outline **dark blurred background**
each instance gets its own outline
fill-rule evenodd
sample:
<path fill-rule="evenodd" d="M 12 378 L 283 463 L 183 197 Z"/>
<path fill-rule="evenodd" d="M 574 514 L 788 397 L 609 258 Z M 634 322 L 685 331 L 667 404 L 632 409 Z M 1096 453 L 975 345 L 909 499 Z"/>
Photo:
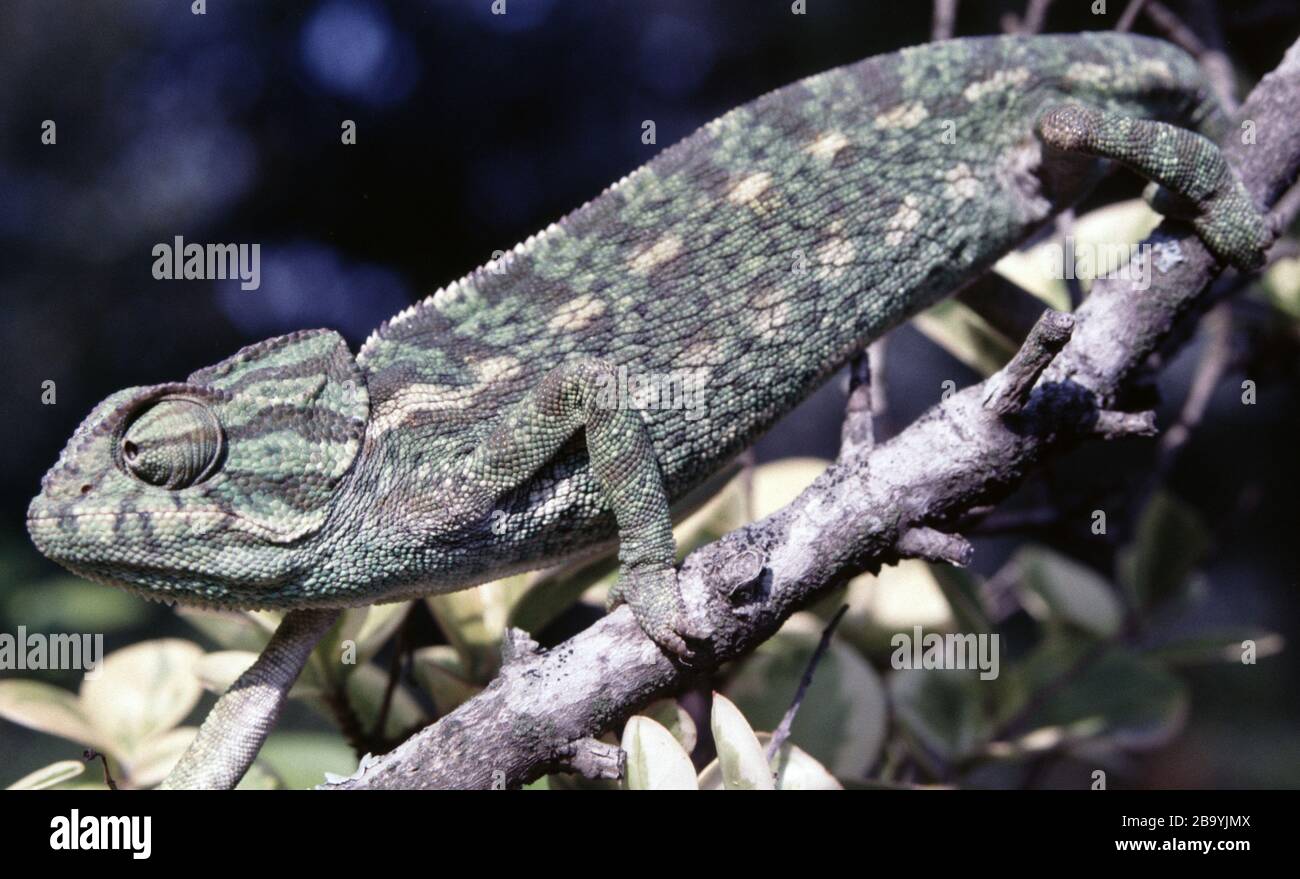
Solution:
<path fill-rule="evenodd" d="M 599 2 L 509 0 L 504 17 L 490 14 L 491 0 L 268 2 L 209 0 L 202 16 L 185 0 L 117 2 L 7 0 L 0 8 L 0 290 L 3 294 L 0 473 L 0 630 L 94 626 L 108 633 L 107 650 L 183 627 L 164 609 L 100 588 L 41 590 L 58 571 L 25 540 L 24 508 L 70 433 L 94 404 L 119 387 L 177 380 L 252 341 L 307 326 L 336 327 L 355 348 L 385 318 L 538 230 L 711 118 L 774 87 L 833 66 L 930 39 L 930 4 L 808 0 L 807 15 L 791 15 L 789 0 L 734 2 Z M 1294 365 L 1260 375 L 1260 404 L 1237 406 L 1236 381 L 1225 382 L 1169 482 L 1170 491 L 1195 506 L 1216 536 L 1197 624 L 1265 625 L 1299 643 L 1295 498 L 1300 490 Z M 1142 767 L 1137 783 L 1219 786 L 1300 785 L 1296 651 L 1290 649 L 1244 679 L 1228 667 L 1193 672 L 1193 720 L 1185 735 Z M 892 336 L 887 372 L 893 430 L 936 401 L 942 379 L 972 382 L 976 376 L 907 326 Z M 179 235 L 188 241 L 261 243 L 261 288 L 243 292 L 235 281 L 154 281 L 151 247 Z M 1250 82 L 1274 66 L 1297 31 L 1294 3 L 1221 3 L 1216 11 L 1229 55 Z M 842 392 L 835 383 L 760 446 L 761 457 L 835 454 Z M 1151 443 L 1127 443 L 1086 451 L 1042 478 L 1052 485 L 1115 489 L 1150 467 Z M 0 721 L 1 783 L 49 759 L 32 734 Z M 1082 0 L 1054 4 L 1046 31 L 1112 28 L 1123 3 L 1097 16 Z M 961 4 L 957 35 L 994 34 L 1022 3 Z M 1194 343 L 1162 378 L 1164 424 L 1184 396 L 1198 347 Z M 1079 555 L 1088 522 L 1036 534 Z M 990 574 L 1015 542 L 981 540 L 978 567 Z M 1111 184 L 1098 198 L 1132 197 L 1139 187 L 1131 178 Z M 641 122 L 656 121 L 658 145 L 641 143 Z M 57 145 L 41 144 L 42 121 L 57 123 Z M 342 145 L 340 124 L 356 121 L 356 145 Z M 40 404 L 45 380 L 57 383 L 57 405 Z M 1217 9 L 1201 2 L 1188 20 Z"/>

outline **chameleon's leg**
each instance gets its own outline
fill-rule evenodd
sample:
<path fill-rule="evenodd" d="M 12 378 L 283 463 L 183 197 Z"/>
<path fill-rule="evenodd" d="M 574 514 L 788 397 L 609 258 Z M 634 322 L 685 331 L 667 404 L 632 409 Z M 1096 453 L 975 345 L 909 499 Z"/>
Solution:
<path fill-rule="evenodd" d="M 1192 223 L 1202 241 L 1220 259 L 1243 271 L 1262 267 L 1265 253 L 1273 238 L 1272 229 L 1214 143 L 1196 132 L 1159 122 L 1134 118 L 1076 104 L 1060 104 L 1047 108 L 1036 121 L 1035 132 L 1044 143 L 1055 149 L 1119 161 L 1156 185 L 1147 189 L 1146 197 L 1156 209 Z"/>
<path fill-rule="evenodd" d="M 236 785 L 251 765 L 275 723 L 289 691 L 316 644 L 338 617 L 341 610 L 297 610 L 286 615 L 259 657 L 220 698 L 204 720 L 194 740 L 162 783 L 159 789 L 230 789 Z"/>
<path fill-rule="evenodd" d="M 525 484 L 580 429 L 584 429 L 591 469 L 614 514 L 619 534 L 620 581 L 611 594 L 611 606 L 626 601 L 646 634 L 662 647 L 682 657 L 690 654 L 686 639 L 700 637 L 689 626 L 677 586 L 674 564 L 675 547 L 667 498 L 654 449 L 638 410 L 607 403 L 601 389 L 613 387 L 613 369 L 602 360 L 586 359 L 555 368 L 513 409 L 474 452 L 459 473 L 459 490 L 475 507 Z"/>

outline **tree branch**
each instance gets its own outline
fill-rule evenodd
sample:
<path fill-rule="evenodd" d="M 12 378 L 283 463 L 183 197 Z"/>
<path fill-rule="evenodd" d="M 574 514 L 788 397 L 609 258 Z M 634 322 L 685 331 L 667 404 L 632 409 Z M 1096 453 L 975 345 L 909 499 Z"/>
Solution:
<path fill-rule="evenodd" d="M 643 704 L 688 686 L 696 675 L 743 655 L 774 634 L 788 616 L 857 572 L 897 560 L 901 537 L 917 528 L 939 529 L 973 508 L 999 500 L 1041 460 L 1092 434 L 1114 406 L 1123 387 L 1174 328 L 1222 269 L 1186 225 L 1166 220 L 1147 241 L 1157 252 L 1151 288 L 1139 292 L 1119 278 L 1100 281 L 1078 311 L 1073 332 L 1018 410 L 1003 415 L 983 405 L 988 383 L 1007 384 L 1004 373 L 945 399 L 889 442 L 846 452 L 789 506 L 692 553 L 681 566 L 680 583 L 689 614 L 711 628 L 713 652 L 689 669 L 672 662 L 641 633 L 627 608 L 621 608 L 552 650 L 518 653 L 486 690 L 350 778 L 325 788 L 490 787 L 495 778 L 514 786 L 570 764 L 576 744 L 617 726 Z M 1258 204 L 1270 208 L 1295 179 L 1300 159 L 1300 115 L 1292 110 L 1300 85 L 1300 42 L 1274 73 L 1262 80 L 1243 107 L 1241 116 L 1255 121 L 1258 141 L 1248 146 L 1233 138 L 1223 149 Z"/>

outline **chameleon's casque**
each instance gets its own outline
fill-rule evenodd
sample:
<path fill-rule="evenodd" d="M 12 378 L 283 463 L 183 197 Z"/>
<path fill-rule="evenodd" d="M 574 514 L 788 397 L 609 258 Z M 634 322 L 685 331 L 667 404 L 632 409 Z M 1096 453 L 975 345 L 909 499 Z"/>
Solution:
<path fill-rule="evenodd" d="M 976 276 L 1087 190 L 1102 171 L 1104 148 L 1050 156 L 1035 122 L 1049 106 L 1075 102 L 1107 114 L 1169 120 L 1204 131 L 1216 112 L 1193 60 L 1168 44 L 1125 34 L 965 39 L 923 46 L 832 70 L 767 94 L 705 126 L 549 228 L 381 326 L 353 359 L 339 335 L 320 329 L 256 344 L 180 383 L 120 391 L 96 408 L 73 437 L 30 507 L 28 526 L 39 549 L 75 572 L 161 599 L 228 607 L 302 607 L 352 605 L 453 589 L 606 546 L 618 534 L 628 588 L 621 594 L 660 643 L 674 611 L 667 506 L 719 470 L 873 338 Z M 652 386 L 696 382 L 690 405 L 637 405 L 599 393 L 619 386 L 622 374 Z"/>

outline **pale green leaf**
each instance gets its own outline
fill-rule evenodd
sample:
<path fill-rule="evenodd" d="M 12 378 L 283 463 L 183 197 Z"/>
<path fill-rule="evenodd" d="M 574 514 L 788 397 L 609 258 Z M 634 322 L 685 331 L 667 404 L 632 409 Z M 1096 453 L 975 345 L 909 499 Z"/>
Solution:
<path fill-rule="evenodd" d="M 1153 748 L 1165 744 L 1182 729 L 1188 710 L 1187 684 L 1158 664 L 1124 649 L 1112 648 L 1094 659 L 1074 664 L 1027 718 L 1024 726 L 1032 730 L 1057 726 L 1070 738 L 1103 738 L 1113 746 L 1129 749 Z"/>
<path fill-rule="evenodd" d="M 1188 583 L 1192 572 L 1207 555 L 1210 547 L 1210 535 L 1197 513 L 1187 505 L 1166 492 L 1158 491 L 1152 497 L 1140 517 L 1134 543 L 1121 551 L 1119 567 L 1121 580 L 1139 606 L 1149 608 L 1179 596 Z"/>
<path fill-rule="evenodd" d="M 500 646 L 512 606 L 527 590 L 529 580 L 527 575 L 517 575 L 481 585 L 473 589 L 428 596 L 426 602 L 448 640 L 461 654 L 472 678 L 485 683 L 492 677 L 499 666 Z"/>
<path fill-rule="evenodd" d="M 717 751 L 724 787 L 729 790 L 775 790 L 772 773 L 756 736 L 742 714 L 730 700 L 714 692 L 711 716 L 711 727 Z"/>
<path fill-rule="evenodd" d="M 77 697 L 72 693 L 42 682 L 27 680 L 12 679 L 0 681 L 0 717 L 29 728 L 66 739 L 82 747 L 88 746 L 107 750 L 99 732 L 95 730 L 84 713 Z"/>
<path fill-rule="evenodd" d="M 689 756 L 668 730 L 650 718 L 635 716 L 628 720 L 624 730 L 621 745 L 627 756 L 626 779 L 628 790 L 697 790 L 696 774 Z"/>
<path fill-rule="evenodd" d="M 697 730 L 694 721 L 686 710 L 674 699 L 664 699 L 648 704 L 639 713 L 656 721 L 669 730 L 688 754 L 694 751 L 697 741 Z"/>
<path fill-rule="evenodd" d="M 842 790 L 843 786 L 830 772 L 810 755 L 787 740 L 769 762 L 769 767 L 775 778 L 776 790 Z M 698 785 L 701 790 L 723 790 L 724 786 L 720 763 L 716 758 L 699 774 Z M 759 732 L 757 738 L 765 753 L 771 740 L 771 733 Z"/>
<path fill-rule="evenodd" d="M 77 760 L 63 760 L 37 770 L 21 778 L 7 787 L 6 790 L 39 790 L 53 787 L 78 776 L 84 772 L 85 768 L 84 762 Z"/>
<path fill-rule="evenodd" d="M 1057 620 L 1071 624 L 1099 638 L 1110 638 L 1119 633 L 1123 620 L 1123 608 L 1115 590 L 1107 580 L 1087 567 L 1065 556 L 1043 547 L 1026 546 L 1015 555 L 1015 562 L 1020 572 L 1021 597 L 1023 606 L 1037 618 Z"/>
<path fill-rule="evenodd" d="M 171 729 L 182 721 L 196 705 L 202 693 L 202 686 L 193 669 L 203 651 L 195 644 L 179 639 L 160 639 L 132 645 L 108 655 L 97 675 L 84 681 L 81 688 L 80 701 L 84 714 L 104 741 L 104 749 L 125 761 L 145 739 Z"/>
<path fill-rule="evenodd" d="M 810 755 L 787 740 L 772 758 L 771 765 L 776 775 L 776 790 L 842 790 L 843 786 L 823 765 Z M 771 733 L 759 733 L 759 742 L 766 749 L 770 741 Z"/>
<path fill-rule="evenodd" d="M 175 613 L 194 628 L 223 648 L 259 652 L 266 644 L 277 627 L 282 615 L 277 612 L 245 611 L 224 611 L 184 607 L 178 607 Z"/>

